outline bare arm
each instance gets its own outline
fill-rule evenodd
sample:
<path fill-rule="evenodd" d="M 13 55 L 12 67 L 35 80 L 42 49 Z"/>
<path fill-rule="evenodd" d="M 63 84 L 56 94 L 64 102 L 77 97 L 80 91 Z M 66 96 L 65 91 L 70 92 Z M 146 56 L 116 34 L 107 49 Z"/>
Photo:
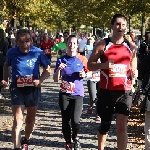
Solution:
<path fill-rule="evenodd" d="M 45 68 L 44 68 L 42 73 L 40 77 L 40 82 L 42 83 L 48 76 L 49 78 L 50 72 L 51 70 L 49 65 Z"/>
<path fill-rule="evenodd" d="M 58 68 L 54 74 L 53 77 L 54 82 L 58 82 L 60 75 L 60 70 L 62 69 Z"/>
<path fill-rule="evenodd" d="M 3 88 L 5 88 L 9 85 L 8 84 L 9 70 L 9 67 L 6 62 L 5 62 L 3 66 L 3 80 L 1 82 L 1 86 L 2 84 Z"/>
<path fill-rule="evenodd" d="M 112 65 L 114 64 L 110 61 L 109 60 L 105 63 L 98 63 L 97 64 L 98 60 L 103 53 L 105 47 L 105 43 L 106 44 L 104 40 L 102 40 L 98 42 L 94 48 L 91 55 L 90 56 L 89 60 L 88 61 L 88 65 L 87 63 L 88 68 L 90 71 L 94 71 L 100 69 L 108 69 L 113 67 Z"/>
<path fill-rule="evenodd" d="M 54 82 L 58 82 L 60 75 L 60 71 L 67 66 L 65 65 L 67 64 L 61 63 L 55 73 L 54 72 L 53 78 Z"/>
<path fill-rule="evenodd" d="M 40 77 L 40 79 L 34 80 L 34 86 L 36 87 L 40 87 L 42 82 L 48 77 L 49 77 L 50 73 L 51 70 L 49 65 L 45 68 L 44 68 L 42 73 Z"/>
<path fill-rule="evenodd" d="M 9 67 L 6 62 L 5 62 L 3 66 L 3 80 L 7 82 L 8 82 L 9 72 Z"/>
<path fill-rule="evenodd" d="M 131 63 L 130 63 L 133 74 L 133 77 L 136 78 L 137 77 L 136 73 L 137 67 L 137 55 L 136 57 L 137 50 L 135 49 L 137 49 L 136 45 L 132 42 L 130 43 L 130 47 L 131 49 L 133 54 L 132 57 Z"/>

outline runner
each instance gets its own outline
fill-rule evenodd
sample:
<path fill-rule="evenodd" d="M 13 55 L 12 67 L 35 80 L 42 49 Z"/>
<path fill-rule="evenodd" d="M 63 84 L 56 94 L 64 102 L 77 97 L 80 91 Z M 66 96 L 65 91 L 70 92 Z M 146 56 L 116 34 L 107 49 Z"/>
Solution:
<path fill-rule="evenodd" d="M 60 37 L 59 33 L 57 33 L 55 38 L 54 39 L 54 44 L 58 43 L 59 41 L 60 43 L 59 35 Z"/>
<path fill-rule="evenodd" d="M 150 120 L 149 122 L 150 118 L 150 93 L 149 95 L 150 91 L 150 64 L 149 66 L 150 62 L 150 53 L 149 53 L 141 60 L 143 61 L 139 63 L 138 70 L 138 88 L 136 92 L 139 92 L 137 93 L 136 94 L 143 98 L 144 96 L 146 97 L 145 101 L 142 102 L 144 102 L 144 106 L 141 108 L 140 109 L 140 113 L 145 114 L 145 121 L 144 119 L 145 123 L 144 125 L 145 139 L 145 149 L 143 150 L 149 150 L 150 148 Z"/>
<path fill-rule="evenodd" d="M 117 14 L 113 16 L 111 23 L 111 27 L 113 31 L 113 34 L 111 38 L 104 39 L 97 43 L 90 57 L 88 62 L 88 66 L 89 70 L 96 70 L 101 69 L 100 82 L 100 90 L 98 96 L 97 108 L 98 114 L 101 118 L 101 124 L 97 133 L 98 137 L 98 150 L 104 150 L 104 147 L 107 136 L 107 132 L 109 131 L 111 124 L 112 119 L 114 112 L 116 115 L 117 139 L 118 150 L 126 150 L 127 144 L 127 122 L 132 102 L 132 94 L 131 89 L 132 85 L 131 78 L 135 78 L 135 73 L 137 66 L 136 50 L 136 46 L 133 42 L 129 42 L 125 41 L 123 37 L 127 26 L 127 20 L 125 16 L 120 14 Z M 101 63 L 97 63 L 100 56 L 101 56 Z"/>
<path fill-rule="evenodd" d="M 95 105 L 97 102 L 97 96 L 99 92 L 100 76 L 100 70 L 96 70 L 96 71 L 87 72 L 92 74 L 87 76 L 89 76 L 87 79 L 87 84 L 89 96 L 90 100 L 89 107 L 87 111 L 88 114 L 92 114 L 93 112 L 94 103 Z M 86 56 L 88 60 L 92 52 L 92 50 L 90 50 Z M 97 109 L 96 111 L 96 116 L 95 120 L 98 121 L 100 121 L 100 118 L 97 114 Z M 100 63 L 100 59 L 99 58 L 98 63 Z"/>
<path fill-rule="evenodd" d="M 67 45 L 67 41 L 69 36 L 69 32 L 65 31 L 63 34 L 65 44 L 66 43 Z"/>
<path fill-rule="evenodd" d="M 79 52 L 80 54 L 85 56 L 85 47 L 87 43 L 87 38 L 86 38 L 84 33 L 80 33 L 80 38 L 78 39 L 79 47 L 78 45 Z"/>
<path fill-rule="evenodd" d="M 85 50 L 87 54 L 90 53 L 90 55 L 93 49 L 93 46 L 95 45 L 93 45 L 95 41 L 93 37 L 89 37 L 87 41 L 87 44 L 85 46 Z"/>
<path fill-rule="evenodd" d="M 56 43 L 52 49 L 52 52 L 57 54 L 57 58 L 59 58 L 65 54 L 66 54 L 66 47 L 67 47 L 65 42 L 64 41 L 64 37 L 61 35 L 59 36 L 60 42 Z"/>
<path fill-rule="evenodd" d="M 44 51 L 44 53 L 50 61 L 51 63 L 51 58 L 52 58 L 51 54 L 51 50 L 54 44 L 49 38 L 48 34 L 46 33 L 44 33 L 43 39 L 40 43 L 39 47 Z"/>
<path fill-rule="evenodd" d="M 10 65 L 12 68 L 12 78 L 10 86 L 10 90 L 12 107 L 12 111 L 14 119 L 13 123 L 12 132 L 12 140 L 14 145 L 14 149 L 17 150 L 21 150 L 21 145 L 26 150 L 28 150 L 28 145 L 29 139 L 32 133 L 35 121 L 35 117 L 37 109 L 38 102 L 40 98 L 41 92 L 41 87 L 40 89 L 41 84 L 44 80 L 44 79 L 48 77 L 50 73 L 50 65 L 49 67 L 50 62 L 44 54 L 42 50 L 36 47 L 32 46 L 31 45 L 31 40 L 30 31 L 25 29 L 21 29 L 17 31 L 16 36 L 16 42 L 18 46 L 14 48 L 9 49 L 8 53 L 7 51 L 6 61 L 4 65 L 4 70 L 3 79 L 1 82 L 4 88 L 8 86 L 8 69 Z M 25 123 L 25 137 L 21 139 L 21 135 L 20 131 L 22 127 L 24 115 L 24 110 L 26 106 L 27 110 L 27 113 Z M 40 77 L 40 74 L 39 66 L 43 66 L 45 68 Z"/>
<path fill-rule="evenodd" d="M 40 32 L 39 33 L 37 37 L 37 46 L 38 48 L 40 43 L 43 39 L 44 33 L 44 30 L 42 29 L 38 31 Z"/>
<path fill-rule="evenodd" d="M 72 149 L 71 138 L 71 132 L 72 132 L 72 140 L 73 140 L 74 144 L 74 148 L 75 150 L 79 150 L 81 148 L 78 136 L 79 128 L 80 117 L 82 113 L 83 103 L 84 90 L 83 81 L 83 77 L 85 77 L 84 67 L 81 61 L 81 60 L 76 57 L 77 53 L 77 38 L 75 37 L 69 37 L 67 44 L 67 54 L 58 59 L 56 63 L 55 72 L 53 78 L 55 82 L 58 82 L 60 74 L 61 72 L 62 76 L 62 80 L 60 85 L 59 100 L 59 104 L 61 112 L 62 118 L 62 130 L 66 143 L 66 150 L 70 150 Z M 71 117 L 71 126 L 69 122 Z M 72 126 L 72 131 L 70 130 Z"/>
<path fill-rule="evenodd" d="M 5 40 L 4 34 L 4 30 L 2 29 L 0 29 L 0 82 L 3 78 L 3 66 L 6 58 L 6 54 L 8 49 L 8 44 Z M 1 91 L 1 85 L 0 88 L 0 100 L 2 98 Z"/>

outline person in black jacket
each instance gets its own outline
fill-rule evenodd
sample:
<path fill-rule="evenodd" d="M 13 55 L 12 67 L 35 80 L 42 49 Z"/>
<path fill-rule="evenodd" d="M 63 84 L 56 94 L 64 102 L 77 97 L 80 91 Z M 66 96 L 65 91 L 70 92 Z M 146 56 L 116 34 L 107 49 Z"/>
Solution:
<path fill-rule="evenodd" d="M 3 66 L 5 61 L 6 55 L 8 48 L 8 44 L 4 39 L 4 30 L 2 29 L 0 29 L 0 82 L 3 78 Z M 0 99 L 2 97 L 1 92 L 1 85 L 0 88 Z"/>
<path fill-rule="evenodd" d="M 147 33 L 145 37 L 145 40 L 141 42 L 139 50 L 139 57 L 140 63 L 144 57 L 149 53 L 150 49 L 150 33 Z"/>
<path fill-rule="evenodd" d="M 150 131 L 149 133 L 150 129 L 150 64 L 149 66 L 150 62 L 150 53 L 148 53 L 142 60 L 139 64 L 138 67 L 138 85 L 140 90 L 142 90 L 142 93 L 146 98 L 144 102 L 144 105 L 142 109 L 141 107 L 141 113 L 144 114 L 145 114 L 145 123 L 144 127 L 145 135 L 145 150 L 146 150 L 150 149 Z"/>

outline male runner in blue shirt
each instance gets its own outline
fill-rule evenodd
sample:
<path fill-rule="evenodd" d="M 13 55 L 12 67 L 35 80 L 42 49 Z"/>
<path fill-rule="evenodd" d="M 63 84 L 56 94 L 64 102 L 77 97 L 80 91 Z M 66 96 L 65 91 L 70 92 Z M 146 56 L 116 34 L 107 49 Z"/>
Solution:
<path fill-rule="evenodd" d="M 46 79 L 49 76 L 50 72 L 50 65 L 49 67 L 50 62 L 49 61 L 45 55 L 42 50 L 36 47 L 32 46 L 31 39 L 30 31 L 29 31 L 25 29 L 21 29 L 17 31 L 16 36 L 16 42 L 18 46 L 14 48 L 9 49 L 7 53 L 6 60 L 3 70 L 4 70 L 3 79 L 1 82 L 4 88 L 8 86 L 8 69 L 10 65 L 11 67 L 11 79 L 10 90 L 12 107 L 12 111 L 14 119 L 13 123 L 12 132 L 12 138 L 14 145 L 14 149 L 16 150 L 20 150 L 22 144 L 23 148 L 29 149 L 28 148 L 28 141 L 32 133 L 35 121 L 35 118 L 37 110 L 37 106 L 40 98 L 41 90 L 41 84 L 45 78 Z M 21 135 L 20 131 L 22 127 L 24 114 L 24 108 L 27 107 L 27 113 L 25 123 L 26 123 L 25 128 L 25 137 L 23 138 L 21 143 L 20 144 Z M 40 77 L 40 67 L 38 66 L 43 66 L 43 71 Z"/>

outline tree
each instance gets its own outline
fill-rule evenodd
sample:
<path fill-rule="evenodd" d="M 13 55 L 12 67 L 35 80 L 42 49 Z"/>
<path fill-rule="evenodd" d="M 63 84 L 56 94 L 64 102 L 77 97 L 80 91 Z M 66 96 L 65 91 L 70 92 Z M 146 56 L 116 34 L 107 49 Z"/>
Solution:
<path fill-rule="evenodd" d="M 117 13 L 121 13 L 125 14 L 128 18 L 132 18 L 132 27 L 141 27 L 141 17 L 144 16 L 144 18 L 150 15 L 150 11 L 149 9 L 150 5 L 150 1 L 148 0 L 141 0 L 139 3 L 139 0 L 121 0 L 123 1 L 117 0 L 62 0 L 25 0 L 27 1 L 21 0 L 6 0 L 8 1 L 3 1 L 4 6 L 3 15 L 4 15 L 11 19 L 14 15 L 18 21 L 20 17 L 21 18 L 25 20 L 29 18 L 30 20 L 30 24 L 39 27 L 48 28 L 49 30 L 58 29 L 67 29 L 71 27 L 76 27 L 76 29 L 80 27 L 83 24 L 87 26 L 102 27 L 109 28 L 110 26 L 110 22 L 113 15 Z"/>

